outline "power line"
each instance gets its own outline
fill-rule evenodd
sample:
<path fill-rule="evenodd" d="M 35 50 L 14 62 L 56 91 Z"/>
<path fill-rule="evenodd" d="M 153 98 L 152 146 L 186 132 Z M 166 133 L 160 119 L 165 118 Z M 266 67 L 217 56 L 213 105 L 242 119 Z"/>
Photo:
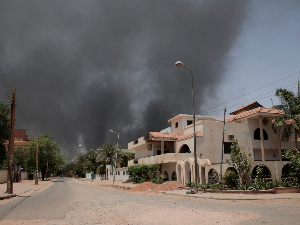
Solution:
<path fill-rule="evenodd" d="M 274 92 L 272 91 L 261 95 L 259 95 L 255 97 L 233 105 L 226 107 L 227 108 L 232 108 L 251 103 L 251 102 L 260 100 L 265 99 L 265 98 L 274 96 Z M 210 114 L 211 115 L 215 115 L 223 111 L 223 109 L 219 109 L 217 110 L 203 114 L 204 115 Z M 289 87 L 299 82 L 296 82 L 285 86 L 285 88 Z M 297 86 L 295 86 L 288 89 L 294 89 L 299 87 Z M 222 105 L 217 106 L 218 107 Z"/>
<path fill-rule="evenodd" d="M 254 91 L 249 92 L 245 94 L 230 100 L 217 106 L 215 106 L 206 110 L 205 110 L 199 113 L 205 114 L 205 112 L 220 106 L 223 106 L 230 102 L 243 97 L 252 93 L 260 90 L 264 88 L 274 84 L 278 82 L 286 79 L 300 73 L 300 71 L 296 72 L 285 77 L 268 84 L 264 86 L 254 90 Z"/>

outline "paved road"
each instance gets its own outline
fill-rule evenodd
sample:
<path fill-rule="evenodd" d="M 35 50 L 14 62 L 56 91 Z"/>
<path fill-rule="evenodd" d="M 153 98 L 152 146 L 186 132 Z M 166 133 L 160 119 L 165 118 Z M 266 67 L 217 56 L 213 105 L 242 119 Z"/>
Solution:
<path fill-rule="evenodd" d="M 32 224 L 33 222 L 41 224 L 153 224 L 181 224 L 179 223 L 192 224 L 198 223 L 207 224 L 258 224 L 262 223 L 275 224 L 299 224 L 300 199 L 290 200 L 237 201 L 225 200 L 197 199 L 184 197 L 170 196 L 159 194 L 141 194 L 125 192 L 117 189 L 91 186 L 66 178 L 58 178 L 50 187 L 35 194 L 29 196 L 17 197 L 8 201 L 0 202 L 0 224 Z"/>

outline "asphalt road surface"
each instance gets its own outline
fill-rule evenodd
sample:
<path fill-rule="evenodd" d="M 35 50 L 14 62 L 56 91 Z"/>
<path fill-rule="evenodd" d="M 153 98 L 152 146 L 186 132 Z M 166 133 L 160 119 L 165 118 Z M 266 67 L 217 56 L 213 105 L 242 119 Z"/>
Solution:
<path fill-rule="evenodd" d="M 272 200 L 239 200 L 235 201 L 227 200 L 196 199 L 188 197 L 171 196 L 162 194 L 151 194 L 131 193 L 112 188 L 97 187 L 86 184 L 67 178 L 58 178 L 51 186 L 37 193 L 32 195 L 14 198 L 8 201 L 0 202 L 0 224 L 108 224 L 200 224 L 296 224 L 300 223 L 300 199 Z"/>

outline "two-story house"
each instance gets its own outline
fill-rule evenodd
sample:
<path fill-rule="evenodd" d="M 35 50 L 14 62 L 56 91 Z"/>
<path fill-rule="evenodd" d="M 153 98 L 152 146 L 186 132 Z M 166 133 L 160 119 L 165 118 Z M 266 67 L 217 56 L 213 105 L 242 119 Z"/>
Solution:
<path fill-rule="evenodd" d="M 282 153 L 285 149 L 295 147 L 292 137 L 288 142 L 282 142 L 280 136 L 280 128 L 274 129 L 273 121 L 276 117 L 280 116 L 284 113 L 272 108 L 264 108 L 259 103 L 255 102 L 232 112 L 230 117 L 225 120 L 225 135 L 222 170 L 222 176 L 228 169 L 232 169 L 230 165 L 226 164 L 226 160 L 230 160 L 230 147 L 234 137 L 238 139 L 239 145 L 243 146 L 247 154 L 252 160 L 251 162 L 253 171 L 256 171 L 256 165 L 263 165 L 265 172 L 273 181 L 282 179 L 280 178 L 286 175 L 288 168 L 288 162 L 282 160 Z M 159 132 L 150 132 L 146 138 L 142 137 L 128 144 L 128 150 L 135 150 L 135 160 L 129 161 L 129 165 L 140 164 L 159 164 L 159 172 L 163 174 L 168 174 L 169 179 L 178 181 L 183 184 L 190 181 L 194 182 L 194 142 L 193 115 L 180 114 L 169 120 L 171 127 Z M 209 174 L 215 173 L 220 174 L 221 168 L 223 129 L 224 122 L 222 118 L 218 118 L 198 115 L 195 118 L 198 179 L 199 183 L 208 183 Z"/>

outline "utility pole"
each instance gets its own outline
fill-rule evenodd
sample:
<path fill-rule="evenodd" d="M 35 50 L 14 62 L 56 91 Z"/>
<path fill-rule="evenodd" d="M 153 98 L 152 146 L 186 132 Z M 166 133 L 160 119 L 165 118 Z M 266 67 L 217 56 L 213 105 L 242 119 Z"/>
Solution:
<path fill-rule="evenodd" d="M 224 147 L 224 142 L 225 128 L 225 120 L 226 110 L 226 106 L 224 109 L 224 120 L 223 129 L 223 133 L 221 134 L 223 134 L 222 149 L 221 164 L 221 165 L 220 172 L 221 170 L 220 177 L 220 181 L 222 178 L 222 167 L 223 161 Z"/>
<path fill-rule="evenodd" d="M 36 173 L 35 184 L 38 185 L 38 148 L 39 142 L 38 144 L 39 138 L 37 135 L 37 142 L 36 157 Z"/>
<path fill-rule="evenodd" d="M 8 154 L 8 165 L 7 184 L 7 188 L 6 193 L 9 194 L 13 194 L 13 167 L 14 149 L 14 134 L 15 116 L 15 104 L 16 90 L 14 87 L 13 92 L 13 94 L 11 104 L 11 114 L 10 133 L 9 143 Z"/>

